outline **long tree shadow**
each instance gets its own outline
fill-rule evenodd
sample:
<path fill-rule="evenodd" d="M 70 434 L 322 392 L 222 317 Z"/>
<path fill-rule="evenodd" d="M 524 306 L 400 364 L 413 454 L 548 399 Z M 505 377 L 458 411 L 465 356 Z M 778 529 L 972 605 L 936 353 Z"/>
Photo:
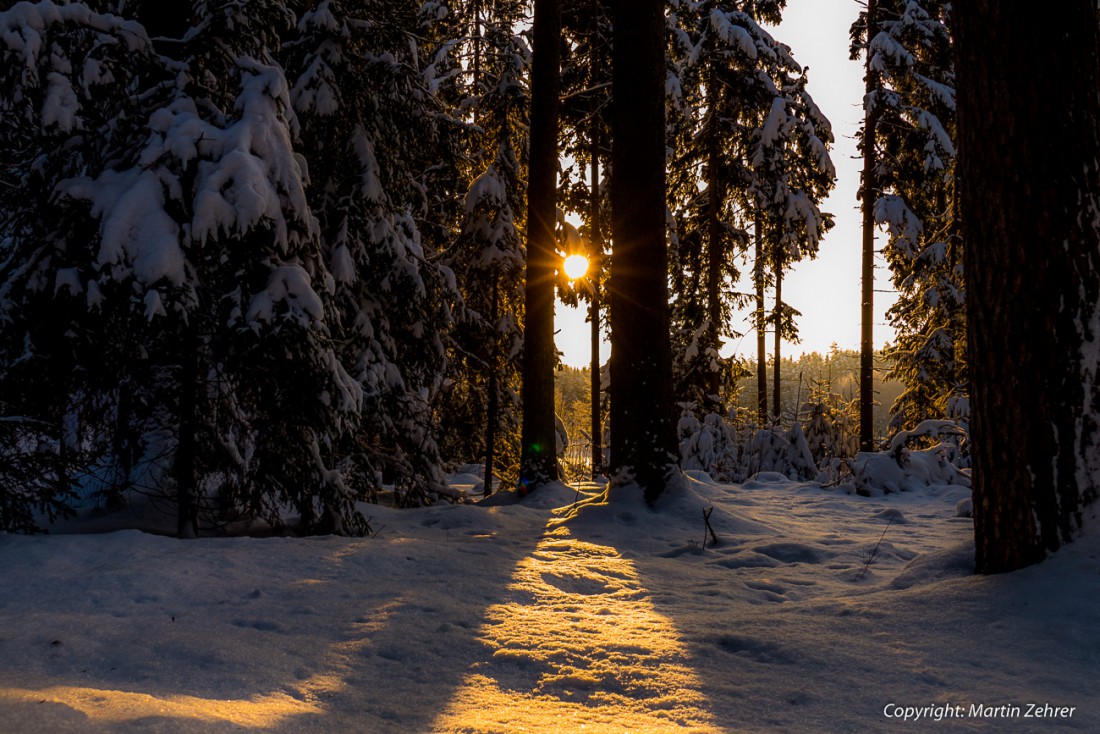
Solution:
<path fill-rule="evenodd" d="M 616 547 L 648 592 L 654 611 L 678 631 L 685 666 L 690 668 L 713 717 L 731 731 L 880 731 L 898 724 L 883 715 L 887 705 L 962 705 L 968 715 L 970 704 L 1040 701 L 1077 709 L 1073 718 L 1041 725 L 1094 730 L 1100 697 L 1089 670 L 1095 670 L 1095 646 L 1100 620 L 1085 601 L 1075 601 L 1057 573 L 1045 578 L 1041 567 L 1004 577 L 974 578 L 966 528 L 952 519 L 911 518 L 903 536 L 900 529 L 883 546 L 869 577 L 858 576 L 868 548 L 878 541 L 883 523 L 865 524 L 862 537 L 839 537 L 836 525 L 799 516 L 783 527 L 776 520 L 790 514 L 790 507 L 766 519 L 774 533 L 728 531 L 717 548 L 702 549 L 702 519 L 693 505 L 699 533 L 673 518 L 656 543 L 652 538 L 626 539 Z M 605 534 L 624 539 L 623 529 L 605 530 L 616 517 L 650 512 L 639 533 L 662 527 L 664 514 L 628 505 L 603 509 L 604 518 L 570 524 L 574 537 L 599 543 Z M 1007 721 L 965 717 L 934 722 L 937 731 L 1030 730 L 1036 725 L 1023 719 Z M 920 555 L 912 550 L 921 534 L 940 532 L 945 543 L 958 535 L 945 549 Z M 1093 558 L 1086 577 L 1094 578 L 1100 563 Z M 926 522 L 941 522 L 938 528 L 921 526 Z M 862 508 L 872 518 L 875 507 Z"/>
<path fill-rule="evenodd" d="M 414 541 L 391 534 L 370 540 L 272 540 L 240 542 L 268 544 L 273 562 L 261 578 L 253 566 L 235 568 L 234 541 L 204 541 L 182 545 L 168 538 L 151 541 L 149 563 L 175 562 L 174 589 L 148 589 L 148 575 L 127 570 L 141 565 L 132 558 L 118 559 L 114 542 L 100 548 L 93 539 L 66 539 L 91 573 L 104 575 L 91 603 L 60 588 L 38 598 L 41 640 L 21 641 L 44 653 L 34 660 L 0 662 L 0 731 L 114 731 L 219 732 L 231 728 L 296 732 L 425 732 L 454 699 L 484 649 L 479 630 L 490 607 L 507 596 L 518 560 L 530 554 L 538 541 L 543 515 L 518 508 L 510 511 L 530 515 L 531 533 L 509 538 L 493 527 L 492 509 L 455 507 L 422 512 L 424 527 Z M 50 584 L 50 569 L 39 567 L 5 574 L 5 583 Z M 220 572 L 241 583 L 217 584 L 222 593 L 203 589 L 202 580 Z M 440 564 L 463 571 L 455 576 L 439 572 Z M 279 553 L 294 552 L 294 561 L 279 563 Z M 172 606 L 190 594 L 182 615 Z M 311 544 L 316 552 L 300 553 L 302 543 Z M 515 530 L 514 517 L 499 530 Z"/>

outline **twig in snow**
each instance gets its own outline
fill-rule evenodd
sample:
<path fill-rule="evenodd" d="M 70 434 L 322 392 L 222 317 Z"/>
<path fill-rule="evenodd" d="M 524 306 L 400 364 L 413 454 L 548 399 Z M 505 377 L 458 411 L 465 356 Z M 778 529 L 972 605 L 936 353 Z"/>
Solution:
<path fill-rule="evenodd" d="M 718 539 L 709 521 L 709 519 L 714 509 L 713 506 L 702 511 L 703 513 L 705 528 L 703 542 L 702 546 L 705 551 L 706 545 L 707 535 L 708 531 L 712 541 L 712 546 L 718 544 Z"/>
<path fill-rule="evenodd" d="M 888 522 L 881 535 L 875 547 L 867 557 L 865 564 L 856 577 L 857 581 L 862 579 L 877 555 L 879 549 L 887 531 L 893 522 L 894 518 L 890 517 Z"/>

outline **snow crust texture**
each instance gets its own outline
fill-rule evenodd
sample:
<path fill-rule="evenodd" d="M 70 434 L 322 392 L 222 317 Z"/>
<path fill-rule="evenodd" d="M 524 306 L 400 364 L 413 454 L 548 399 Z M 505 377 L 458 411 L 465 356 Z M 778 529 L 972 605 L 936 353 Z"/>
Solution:
<path fill-rule="evenodd" d="M 406 511 L 365 505 L 377 534 L 371 538 L 230 538 L 183 541 L 137 531 L 0 538 L 0 732 L 816 732 L 897 730 L 903 723 L 884 714 L 888 706 L 1049 704 L 1076 708 L 1072 717 L 1039 721 L 1008 717 L 943 719 L 934 731 L 1100 731 L 1100 696 L 1095 682 L 1100 636 L 1100 535 L 1090 533 L 1040 566 L 999 577 L 973 577 L 971 522 L 954 508 L 970 494 L 965 487 L 935 484 L 881 497 L 863 497 L 766 473 L 739 486 L 720 485 L 697 470 L 651 509 L 636 488 L 552 486 L 523 502 L 441 506 Z M 714 537 L 705 530 L 702 513 L 709 508 Z"/>

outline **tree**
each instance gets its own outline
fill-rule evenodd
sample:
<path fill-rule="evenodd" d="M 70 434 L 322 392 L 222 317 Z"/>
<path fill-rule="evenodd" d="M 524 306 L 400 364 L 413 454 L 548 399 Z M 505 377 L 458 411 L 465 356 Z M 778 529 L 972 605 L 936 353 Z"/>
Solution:
<path fill-rule="evenodd" d="M 734 3 L 712 0 L 680 6 L 670 19 L 674 31 L 675 77 L 671 131 L 676 153 L 670 199 L 676 222 L 672 250 L 676 263 L 672 275 L 676 397 L 721 413 L 720 389 L 728 389 L 733 370 L 719 355 L 722 337 L 732 336 L 729 324 L 732 310 L 752 298 L 733 289 L 739 275 L 737 263 L 752 235 L 756 236 L 757 329 L 764 334 L 763 292 L 770 278 L 780 295 L 772 322 L 778 325 L 775 341 L 796 336 L 793 310 L 781 301 L 782 271 L 801 257 L 814 255 L 831 219 L 818 206 L 833 183 L 834 173 L 828 150 L 832 138 L 829 124 L 806 91 L 806 75 L 787 48 L 760 26 L 757 20 L 778 23 L 782 2 L 755 3 L 744 12 Z"/>
<path fill-rule="evenodd" d="M 863 222 L 861 265 L 861 345 L 860 390 L 860 446 L 863 451 L 873 451 L 874 435 L 873 426 L 874 404 L 874 362 L 873 325 L 875 232 L 874 207 L 878 185 L 876 178 L 876 135 L 878 122 L 874 96 L 879 88 L 879 76 L 869 45 L 878 21 L 876 0 L 868 0 L 867 8 L 858 21 L 864 28 L 868 42 L 865 48 L 865 71 L 864 126 L 860 134 L 860 145 L 864 163 L 860 192 Z"/>
<path fill-rule="evenodd" d="M 441 391 L 444 356 L 443 336 L 451 327 L 450 305 L 455 299 L 448 273 L 438 263 L 433 243 L 420 226 L 424 210 L 438 211 L 427 191 L 441 188 L 428 179 L 428 169 L 453 152 L 454 140 L 426 74 L 420 72 L 420 51 L 407 41 L 423 22 L 407 4 L 390 0 L 349 3 L 338 0 L 318 0 L 304 8 L 283 58 L 293 82 L 291 97 L 301 128 L 298 149 L 310 161 L 311 183 L 306 190 L 312 211 L 317 218 L 320 247 L 332 277 L 333 317 L 340 361 L 360 388 L 359 409 L 345 420 L 343 429 L 323 455 L 367 496 L 373 496 L 384 481 L 399 486 L 405 503 L 420 503 L 443 482 L 433 407 Z"/>
<path fill-rule="evenodd" d="M 676 471 L 677 453 L 672 385 L 667 286 L 667 252 L 665 236 L 665 102 L 664 3 L 660 0 L 616 0 L 613 9 L 612 181 L 611 186 L 613 247 L 609 285 L 611 338 L 611 461 L 621 480 L 629 475 L 642 486 L 648 502 L 655 501 Z"/>
<path fill-rule="evenodd" d="M 977 0 L 954 5 L 957 55 L 961 198 L 967 284 L 968 340 L 972 397 L 972 454 L 977 571 L 985 573 L 1008 571 L 1039 561 L 1073 537 L 1085 506 L 1094 500 L 1100 487 L 1098 356 L 1100 288 L 1100 147 L 1098 66 L 1100 51 L 1100 18 L 1093 0 L 1070 0 L 1037 13 L 1028 5 Z"/>
<path fill-rule="evenodd" d="M 555 435 L 553 370 L 556 362 L 554 339 L 554 305 L 557 258 L 554 231 L 556 220 L 556 181 L 558 170 L 558 124 L 560 67 L 561 0 L 535 0 L 531 81 L 531 119 L 527 230 L 527 257 L 525 303 L 525 339 L 523 361 L 523 411 L 520 480 L 522 494 L 558 478 Z"/>
<path fill-rule="evenodd" d="M 962 252 L 955 182 L 955 126 L 954 57 L 948 25 L 948 4 L 939 0 L 878 0 L 878 22 L 870 44 L 871 62 L 878 71 L 879 86 L 869 99 L 878 117 L 875 154 L 878 185 L 873 208 L 875 223 L 886 226 L 890 237 L 884 251 L 899 298 L 887 313 L 898 335 L 890 351 L 891 378 L 903 381 L 907 388 L 892 405 L 891 433 L 916 427 L 922 420 L 946 418 L 966 395 Z M 853 26 L 855 52 L 865 45 L 867 29 L 860 22 Z"/>
<path fill-rule="evenodd" d="M 527 79 L 531 53 L 516 27 L 525 9 L 521 1 L 467 3 L 462 33 L 467 75 L 456 106 L 467 130 L 462 161 L 471 173 L 459 233 L 443 258 L 454 273 L 462 299 L 456 311 L 456 326 L 450 337 L 449 384 L 438 412 L 445 431 L 445 450 L 458 459 L 484 455 L 485 493 L 492 493 L 491 477 L 499 473 L 515 482 L 518 467 L 519 379 L 522 358 L 523 266 L 522 216 L 526 206 L 524 187 L 529 106 Z"/>

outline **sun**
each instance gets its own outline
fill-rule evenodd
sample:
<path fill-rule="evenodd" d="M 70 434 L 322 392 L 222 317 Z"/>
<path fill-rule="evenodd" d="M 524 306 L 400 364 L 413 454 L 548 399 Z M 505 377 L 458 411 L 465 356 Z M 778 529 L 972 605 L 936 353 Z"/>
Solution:
<path fill-rule="evenodd" d="M 564 263 L 564 270 L 567 276 L 571 280 L 575 280 L 584 276 L 589 268 L 588 258 L 580 254 L 574 254 L 565 258 Z"/>

